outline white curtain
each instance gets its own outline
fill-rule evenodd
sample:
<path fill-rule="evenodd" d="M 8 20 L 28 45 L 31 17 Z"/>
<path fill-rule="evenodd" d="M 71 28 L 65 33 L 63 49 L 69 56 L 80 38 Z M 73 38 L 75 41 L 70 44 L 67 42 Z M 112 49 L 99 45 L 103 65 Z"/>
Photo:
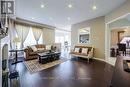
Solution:
<path fill-rule="evenodd" d="M 8 31 L 9 35 L 10 41 L 10 48 L 8 49 L 15 49 L 15 44 L 13 42 L 14 37 L 16 37 L 17 33 L 16 34 L 16 30 L 14 26 L 14 21 L 10 19 L 9 20 L 9 27 L 8 25 L 9 29 L 9 33 Z"/>
<path fill-rule="evenodd" d="M 38 42 L 42 33 L 42 29 L 41 28 L 33 27 L 32 28 L 33 34 L 35 39 L 38 45 Z"/>
<path fill-rule="evenodd" d="M 29 32 L 30 28 L 29 26 L 17 24 L 15 25 L 18 36 L 21 40 L 20 47 L 23 48 L 25 46 L 23 44 Z"/>
<path fill-rule="evenodd" d="M 14 26 L 14 21 L 10 19 L 9 18 L 9 22 L 8 25 L 9 23 L 8 28 L 9 42 L 9 51 L 11 49 L 15 49 L 15 45 L 13 41 L 14 37 L 16 37 L 17 33 L 16 34 L 16 30 Z M 12 58 L 13 57 L 13 53 L 11 52 L 9 52 L 9 56 L 11 56 L 8 58 Z"/>

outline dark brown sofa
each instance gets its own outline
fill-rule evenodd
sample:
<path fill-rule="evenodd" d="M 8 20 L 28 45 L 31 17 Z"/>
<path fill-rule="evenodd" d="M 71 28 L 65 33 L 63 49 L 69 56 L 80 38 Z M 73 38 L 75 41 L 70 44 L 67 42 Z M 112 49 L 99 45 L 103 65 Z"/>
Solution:
<path fill-rule="evenodd" d="M 31 47 L 30 46 L 26 46 L 28 47 L 24 49 L 24 54 L 25 60 L 35 59 L 38 58 L 38 54 L 36 53 L 40 53 L 48 51 L 46 50 L 46 46 L 42 44 L 37 44 L 39 45 L 33 45 L 38 49 L 39 48 L 43 48 L 43 50 L 41 50 L 33 51 Z"/>

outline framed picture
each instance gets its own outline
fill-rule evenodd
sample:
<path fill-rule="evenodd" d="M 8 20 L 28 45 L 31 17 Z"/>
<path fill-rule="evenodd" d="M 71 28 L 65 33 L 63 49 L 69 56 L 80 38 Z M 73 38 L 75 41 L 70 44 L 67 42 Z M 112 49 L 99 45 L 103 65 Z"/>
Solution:
<path fill-rule="evenodd" d="M 78 33 L 79 32 L 78 38 L 79 38 L 78 42 L 79 40 L 79 43 L 90 43 L 90 27 L 85 28 L 79 29 Z"/>

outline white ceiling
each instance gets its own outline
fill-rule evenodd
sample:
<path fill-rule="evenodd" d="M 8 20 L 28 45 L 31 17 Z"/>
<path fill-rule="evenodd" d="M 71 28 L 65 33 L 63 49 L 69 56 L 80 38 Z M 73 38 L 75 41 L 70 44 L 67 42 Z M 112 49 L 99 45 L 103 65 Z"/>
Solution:
<path fill-rule="evenodd" d="M 119 6 L 124 2 L 127 0 L 16 0 L 16 15 L 17 17 L 33 21 L 37 22 L 54 26 L 58 27 L 57 28 L 69 30 L 71 25 L 77 23 L 100 16 L 102 16 L 108 13 Z M 97 6 L 97 10 L 92 10 L 93 2 Z M 72 8 L 68 8 L 68 4 L 72 4 L 73 7 Z M 43 4 L 46 6 L 43 8 L 41 8 L 40 5 Z M 69 16 L 69 21 L 68 19 Z M 32 19 L 33 18 L 35 19 Z"/>

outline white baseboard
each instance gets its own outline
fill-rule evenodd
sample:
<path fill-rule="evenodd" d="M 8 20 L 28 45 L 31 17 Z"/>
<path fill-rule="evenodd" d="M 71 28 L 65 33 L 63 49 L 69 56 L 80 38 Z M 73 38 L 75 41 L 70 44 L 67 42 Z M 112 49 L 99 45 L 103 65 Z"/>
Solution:
<path fill-rule="evenodd" d="M 93 59 L 94 59 L 106 62 L 105 59 L 97 58 L 94 57 Z"/>
<path fill-rule="evenodd" d="M 115 66 L 115 61 L 113 62 L 105 60 L 106 59 L 96 58 L 94 56 L 93 60 L 94 59 L 105 62 L 113 66 Z"/>

